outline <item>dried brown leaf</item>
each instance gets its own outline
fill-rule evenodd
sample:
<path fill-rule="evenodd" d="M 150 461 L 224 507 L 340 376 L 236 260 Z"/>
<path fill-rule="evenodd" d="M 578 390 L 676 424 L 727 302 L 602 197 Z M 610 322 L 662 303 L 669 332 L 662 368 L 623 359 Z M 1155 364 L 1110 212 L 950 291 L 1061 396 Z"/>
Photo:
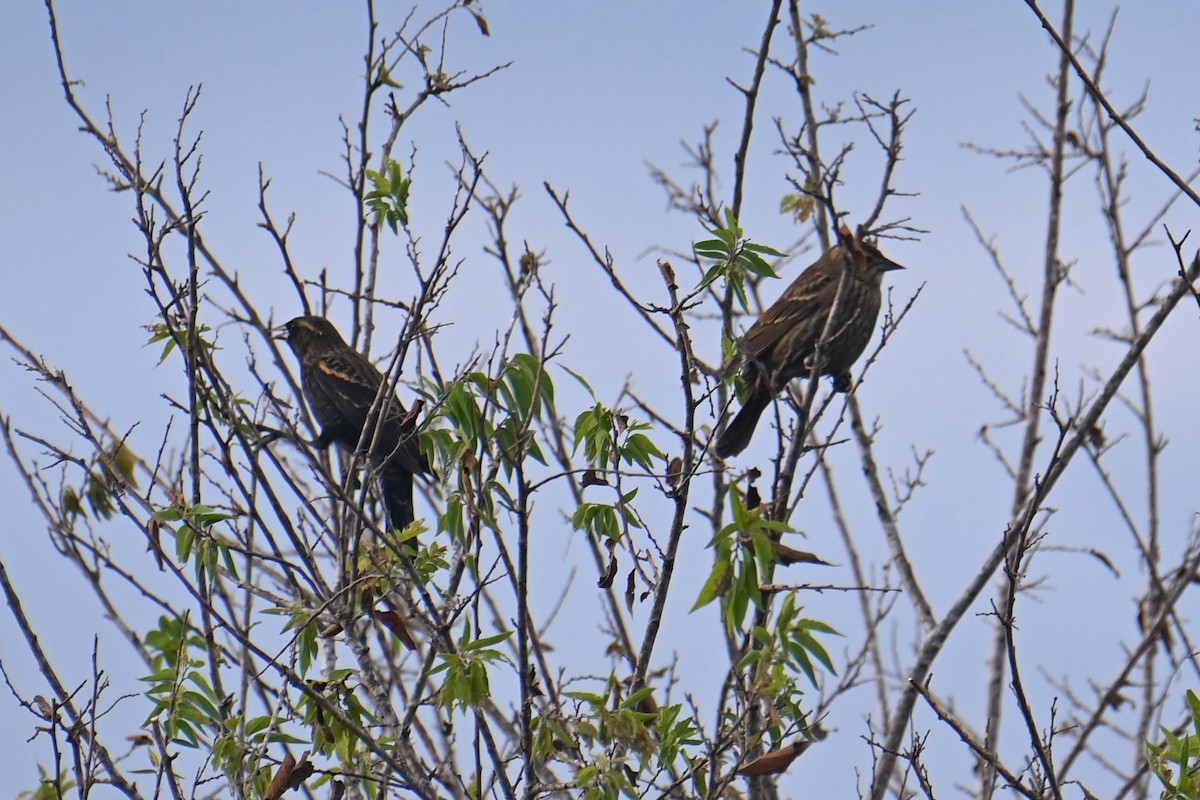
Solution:
<path fill-rule="evenodd" d="M 802 739 L 797 739 L 789 745 L 767 753 L 755 759 L 738 770 L 737 774 L 744 776 L 754 776 L 778 774 L 787 770 L 795 759 L 805 751 L 812 744 L 812 740 Z"/>

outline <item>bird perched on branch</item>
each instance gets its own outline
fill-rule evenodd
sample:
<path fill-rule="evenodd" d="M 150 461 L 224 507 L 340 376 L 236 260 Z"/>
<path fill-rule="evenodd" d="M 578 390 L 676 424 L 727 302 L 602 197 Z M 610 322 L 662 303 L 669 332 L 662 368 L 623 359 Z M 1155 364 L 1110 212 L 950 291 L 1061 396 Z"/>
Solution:
<path fill-rule="evenodd" d="M 372 469 L 379 481 L 381 499 L 386 509 L 390 528 L 401 530 L 414 520 L 413 493 L 413 474 L 431 474 L 430 464 L 419 449 L 414 423 L 394 393 L 383 390 L 386 379 L 371 361 L 348 345 L 329 321 L 319 316 L 299 316 L 280 327 L 278 337 L 286 340 L 300 361 L 302 387 L 312 412 L 322 429 L 314 445 L 322 449 L 334 442 L 352 452 L 362 443 Z"/>
<path fill-rule="evenodd" d="M 884 272 L 903 268 L 882 255 L 874 244 L 856 238 L 846 227 L 840 230 L 840 241 L 800 275 L 736 343 L 743 364 L 741 372 L 745 387 L 744 403 L 738 414 L 719 436 L 714 452 L 723 459 L 741 452 L 748 446 L 760 416 L 771 401 L 792 379 L 811 375 L 815 357 L 820 357 L 819 374 L 833 376 L 835 391 L 847 391 L 850 386 L 849 368 L 859 358 L 871 337 L 881 306 L 881 283 Z M 822 338 L 844 275 L 846 286 L 827 337 Z"/>

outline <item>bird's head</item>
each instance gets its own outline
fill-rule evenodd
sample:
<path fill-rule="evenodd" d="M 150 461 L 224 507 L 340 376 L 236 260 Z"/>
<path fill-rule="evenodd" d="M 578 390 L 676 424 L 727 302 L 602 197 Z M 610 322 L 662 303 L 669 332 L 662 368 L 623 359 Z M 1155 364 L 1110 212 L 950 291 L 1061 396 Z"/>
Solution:
<path fill-rule="evenodd" d="M 861 248 L 865 257 L 866 267 L 870 272 L 880 274 L 887 271 L 904 269 L 904 267 L 884 256 L 874 243 L 864 241 L 861 244 Z"/>
<path fill-rule="evenodd" d="M 844 225 L 838 230 L 840 243 L 837 247 L 852 258 L 860 276 L 872 278 L 877 280 L 881 278 L 883 273 L 892 270 L 904 269 L 903 266 L 891 260 L 882 254 L 873 238 L 868 238 L 860 228 L 857 235 L 850 232 Z"/>
<path fill-rule="evenodd" d="M 296 355 L 302 358 L 307 354 L 320 353 L 345 347 L 345 343 L 337 329 L 324 317 L 306 315 L 297 317 L 275 329 L 275 338 L 286 340 Z"/>

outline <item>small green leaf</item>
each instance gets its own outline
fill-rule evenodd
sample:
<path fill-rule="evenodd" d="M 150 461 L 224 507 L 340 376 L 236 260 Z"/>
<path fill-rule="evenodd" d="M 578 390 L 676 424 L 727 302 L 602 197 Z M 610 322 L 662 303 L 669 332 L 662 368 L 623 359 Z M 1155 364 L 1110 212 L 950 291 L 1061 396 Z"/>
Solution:
<path fill-rule="evenodd" d="M 786 254 L 766 245 L 759 244 L 751 242 L 747 242 L 743 248 L 755 254 L 767 255 L 778 258 L 785 258 Z"/>

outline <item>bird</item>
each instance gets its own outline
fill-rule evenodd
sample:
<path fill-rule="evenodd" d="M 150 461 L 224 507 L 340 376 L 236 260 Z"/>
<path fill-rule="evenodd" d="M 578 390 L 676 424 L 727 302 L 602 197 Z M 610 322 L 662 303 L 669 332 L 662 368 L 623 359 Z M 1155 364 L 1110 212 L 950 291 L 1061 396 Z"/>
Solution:
<path fill-rule="evenodd" d="M 358 448 L 365 425 L 372 424 L 363 445 L 370 448 L 368 460 L 379 481 L 381 498 L 391 529 L 402 530 L 414 521 L 413 474 L 433 474 L 428 460 L 420 451 L 416 434 L 403 406 L 394 393 L 387 393 L 381 411 L 373 413 L 385 378 L 378 368 L 366 357 L 347 344 L 333 324 L 322 316 L 304 315 L 292 319 L 278 329 L 277 338 L 285 339 L 299 360 L 302 390 L 321 430 L 313 444 L 322 450 L 334 443 L 352 452 Z"/>
<path fill-rule="evenodd" d="M 814 366 L 813 359 L 820 343 L 819 374 L 834 377 L 834 391 L 847 391 L 850 386 L 849 369 L 864 350 L 871 337 L 882 303 L 881 282 L 885 272 L 904 268 L 884 256 L 873 243 L 858 239 L 845 228 L 840 231 L 840 241 L 800 274 L 736 343 L 745 390 L 743 405 L 734 420 L 719 434 L 714 453 L 724 459 L 742 452 L 750 442 L 760 416 L 773 399 L 793 378 L 810 375 Z M 848 282 L 827 340 L 821 340 L 844 274 Z"/>

